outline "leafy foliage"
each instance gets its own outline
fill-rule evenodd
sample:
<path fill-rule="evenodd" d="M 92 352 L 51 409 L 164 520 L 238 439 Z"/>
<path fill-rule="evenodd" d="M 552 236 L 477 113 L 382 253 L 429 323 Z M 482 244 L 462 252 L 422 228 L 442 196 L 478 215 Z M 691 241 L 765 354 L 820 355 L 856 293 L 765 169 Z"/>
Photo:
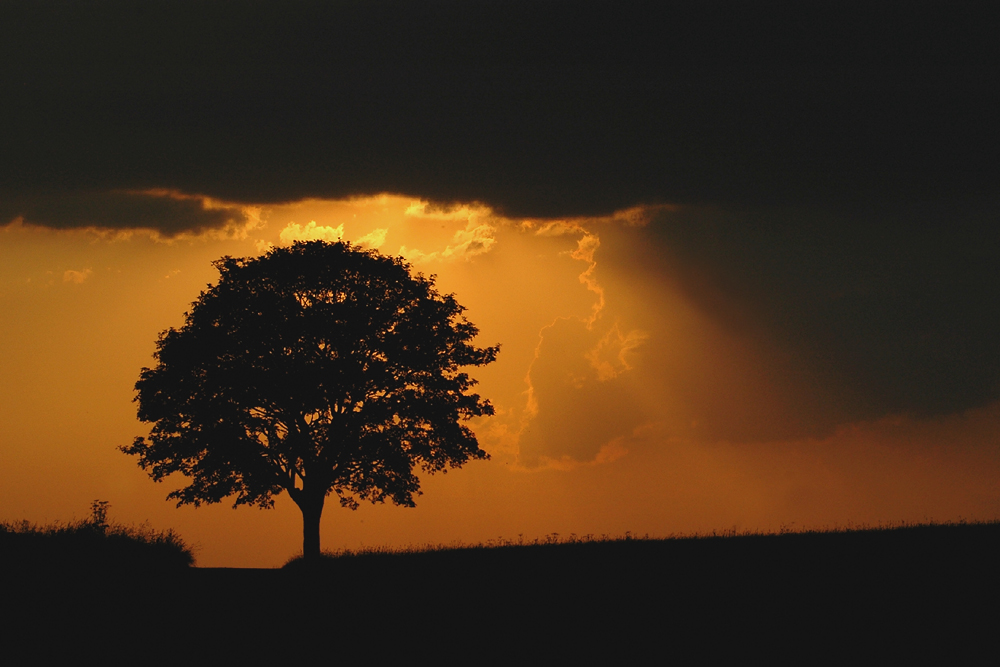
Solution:
<path fill-rule="evenodd" d="M 406 262 L 338 243 L 309 242 L 272 250 L 261 258 L 223 258 L 214 263 L 221 275 L 218 283 L 200 294 L 181 328 L 164 331 L 157 344 L 155 368 L 144 368 L 136 385 L 139 419 L 153 424 L 150 435 L 122 448 L 158 481 L 176 472 L 190 478 L 190 485 L 168 494 L 180 504 L 212 503 L 234 495 L 236 504 L 272 506 L 274 496 L 286 490 L 301 508 L 320 506 L 328 493 L 336 493 L 342 505 L 354 508 L 363 500 L 412 506 L 420 485 L 415 466 L 431 473 L 487 457 L 464 420 L 494 413 L 491 404 L 468 390 L 476 383 L 460 367 L 485 365 L 495 360 L 499 347 L 477 348 L 470 343 L 477 333 L 453 295 L 439 295 L 431 278 L 411 274 Z"/>

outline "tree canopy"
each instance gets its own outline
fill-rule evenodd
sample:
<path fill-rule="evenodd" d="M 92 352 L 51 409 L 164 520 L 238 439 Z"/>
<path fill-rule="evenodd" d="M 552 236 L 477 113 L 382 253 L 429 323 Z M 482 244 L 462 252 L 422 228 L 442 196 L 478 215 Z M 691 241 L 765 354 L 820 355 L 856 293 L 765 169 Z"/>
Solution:
<path fill-rule="evenodd" d="M 432 278 L 412 274 L 405 261 L 340 243 L 307 242 L 273 249 L 261 257 L 221 259 L 214 263 L 221 277 L 200 294 L 179 329 L 172 328 L 159 335 L 153 368 L 143 368 L 136 386 L 139 420 L 153 424 L 149 435 L 121 448 L 157 481 L 177 472 L 190 479 L 189 484 L 167 495 L 179 504 L 213 503 L 235 496 L 235 505 L 272 506 L 276 495 L 286 491 L 303 512 L 305 557 L 319 556 L 319 522 L 326 496 L 334 492 L 343 506 L 355 509 L 362 500 L 412 506 L 420 485 L 418 470 L 436 472 L 487 456 L 464 421 L 493 413 L 492 405 L 470 390 L 476 383 L 461 367 L 485 365 L 495 360 L 500 346 L 477 348 L 472 343 L 478 332 L 454 297 L 437 292 Z"/>

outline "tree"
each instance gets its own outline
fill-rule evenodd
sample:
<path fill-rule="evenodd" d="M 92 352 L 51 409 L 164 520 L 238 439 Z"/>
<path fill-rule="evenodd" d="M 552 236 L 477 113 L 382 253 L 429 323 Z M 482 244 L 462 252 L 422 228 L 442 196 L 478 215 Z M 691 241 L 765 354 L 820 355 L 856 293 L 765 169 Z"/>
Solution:
<path fill-rule="evenodd" d="M 143 368 L 136 384 L 139 420 L 152 423 L 150 435 L 121 448 L 158 482 L 176 472 L 190 478 L 190 484 L 167 495 L 181 504 L 213 503 L 235 495 L 235 505 L 273 506 L 275 497 L 285 490 L 303 513 L 303 556 L 314 559 L 320 555 L 320 520 L 326 497 L 335 492 L 342 506 L 356 509 L 360 500 L 414 506 L 414 495 L 420 493 L 416 466 L 431 473 L 487 457 L 464 420 L 493 413 L 491 403 L 468 391 L 476 382 L 459 369 L 494 362 L 500 346 L 477 348 L 470 343 L 478 333 L 452 295 L 438 294 L 432 278 L 412 274 L 406 262 L 340 243 L 307 242 L 272 250 L 260 258 L 223 258 L 213 263 L 221 275 L 193 304 L 182 327 L 160 333 L 153 368 Z"/>

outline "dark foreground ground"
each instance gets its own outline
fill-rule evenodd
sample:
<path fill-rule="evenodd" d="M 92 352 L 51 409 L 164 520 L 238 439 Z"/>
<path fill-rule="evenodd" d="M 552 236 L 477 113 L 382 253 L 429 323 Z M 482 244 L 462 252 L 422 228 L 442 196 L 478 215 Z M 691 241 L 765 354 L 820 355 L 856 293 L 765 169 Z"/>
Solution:
<path fill-rule="evenodd" d="M 5 664 L 47 663 L 68 658 L 137 663 L 233 664 L 434 663 L 556 662 L 633 664 L 650 662 L 683 664 L 758 659 L 804 664 L 857 662 L 871 664 L 917 658 L 946 659 L 951 663 L 993 663 L 998 649 L 1000 524 L 909 527 L 887 531 L 602 542 L 346 557 L 329 561 L 318 569 L 253 570 L 192 568 L 160 573 L 21 567 L 4 573 L 2 643 Z"/>

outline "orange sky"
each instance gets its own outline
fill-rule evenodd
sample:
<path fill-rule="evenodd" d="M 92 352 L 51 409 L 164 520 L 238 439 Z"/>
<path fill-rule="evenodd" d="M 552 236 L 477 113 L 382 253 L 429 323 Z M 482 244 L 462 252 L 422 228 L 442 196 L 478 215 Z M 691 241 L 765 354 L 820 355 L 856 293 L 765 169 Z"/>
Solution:
<path fill-rule="evenodd" d="M 302 547 L 299 510 L 284 496 L 271 511 L 222 505 L 179 509 L 164 500 L 174 481 L 155 484 L 118 448 L 147 430 L 135 417 L 133 384 L 151 357 L 158 332 L 181 324 L 184 310 L 217 275 L 209 262 L 224 255 L 245 256 L 300 238 L 345 239 L 407 258 L 417 271 L 436 275 L 441 292 L 454 292 L 480 330 L 479 346 L 502 344 L 499 361 L 475 373 L 498 414 L 473 426 L 492 460 L 426 479 L 416 509 L 365 505 L 353 513 L 329 503 L 323 518 L 323 548 L 481 541 L 500 537 L 637 533 L 655 536 L 711 530 L 802 528 L 881 522 L 999 518 L 1000 514 L 1000 403 L 936 417 L 881 413 L 863 421 L 845 418 L 837 391 L 779 341 L 719 317 L 668 274 L 644 270 L 640 261 L 650 220 L 685 213 L 678 208 L 634 209 L 601 219 L 509 220 L 477 204 L 440 211 L 410 197 L 388 195 L 347 201 L 311 201 L 245 210 L 245 221 L 220 230 L 168 239 L 141 231 L 54 230 L 16 222 L 0 229 L 0 444 L 0 519 L 45 522 L 83 518 L 94 499 L 111 501 L 113 519 L 175 529 L 192 545 L 202 566 L 278 566 Z"/>

